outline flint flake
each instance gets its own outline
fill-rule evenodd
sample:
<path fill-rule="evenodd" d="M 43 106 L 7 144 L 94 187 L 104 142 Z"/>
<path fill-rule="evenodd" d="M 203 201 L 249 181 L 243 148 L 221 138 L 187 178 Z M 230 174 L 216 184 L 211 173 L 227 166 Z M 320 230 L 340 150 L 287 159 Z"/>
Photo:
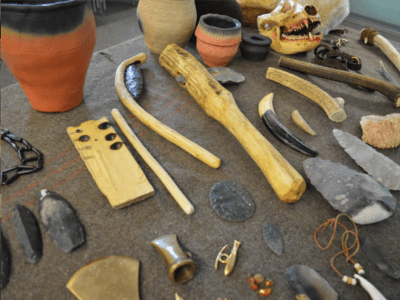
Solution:
<path fill-rule="evenodd" d="M 39 212 L 41 220 L 46 230 L 57 246 L 67 254 L 84 243 L 84 235 L 82 227 L 66 200 L 58 194 L 54 192 L 46 190 L 42 190 L 39 195 Z"/>
<path fill-rule="evenodd" d="M 42 238 L 39 226 L 35 216 L 29 209 L 24 206 L 17 204 L 14 209 L 13 217 L 13 221 L 17 239 L 20 245 L 22 250 L 28 261 L 30 263 L 34 264 L 38 262 L 42 256 L 43 248 Z"/>
<path fill-rule="evenodd" d="M 214 185 L 211 190 L 210 195 L 210 202 L 213 208 L 219 216 L 228 221 L 233 221 L 237 222 L 246 220 L 252 216 L 255 210 L 255 205 L 253 200 L 251 196 L 246 189 L 242 186 L 232 181 L 223 181 Z"/>
<path fill-rule="evenodd" d="M 287 283 L 295 295 L 295 299 L 325 300 L 338 300 L 339 298 L 338 294 L 326 280 L 318 273 L 313 269 L 307 266 L 303 265 L 293 265 L 286 270 L 285 274 L 285 278 Z"/>
<path fill-rule="evenodd" d="M 279 230 L 277 227 L 271 224 L 266 223 L 263 227 L 263 232 L 264 238 L 267 244 L 273 252 L 277 254 L 279 256 L 282 254 L 283 250 L 283 240 Z"/>
<path fill-rule="evenodd" d="M 9 279 L 11 271 L 11 261 L 10 250 L 9 250 L 7 242 L 3 236 L 3 234 L 1 231 L 1 289 L 5 288 L 9 281 Z"/>
<path fill-rule="evenodd" d="M 374 263 L 383 271 L 388 275 L 396 279 L 400 278 L 400 269 L 394 265 L 382 251 L 377 247 L 373 244 L 371 243 L 369 239 L 364 237 L 360 237 L 361 250 L 367 255 L 370 260 Z"/>
<path fill-rule="evenodd" d="M 319 158 L 309 158 L 302 163 L 306 174 L 312 183 L 316 188 L 333 207 L 343 213 L 350 215 L 354 222 L 362 225 L 375 223 L 384 220 L 392 215 L 396 206 L 396 200 L 387 189 L 383 187 L 374 179 L 371 176 L 357 172 L 339 163 L 334 163 L 327 160 L 322 160 Z"/>
<path fill-rule="evenodd" d="M 400 166 L 390 159 L 377 151 L 358 138 L 346 132 L 340 130 L 334 129 L 333 134 L 339 143 L 355 162 L 374 178 L 383 186 L 392 190 L 400 190 Z"/>

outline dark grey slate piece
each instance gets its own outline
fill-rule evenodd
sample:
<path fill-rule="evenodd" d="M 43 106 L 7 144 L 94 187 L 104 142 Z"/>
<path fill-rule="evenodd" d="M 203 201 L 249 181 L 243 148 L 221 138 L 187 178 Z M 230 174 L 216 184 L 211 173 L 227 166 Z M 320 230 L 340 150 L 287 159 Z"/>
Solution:
<path fill-rule="evenodd" d="M 360 237 L 361 250 L 367 255 L 370 260 L 374 263 L 383 271 L 388 275 L 396 279 L 400 278 L 400 269 L 396 266 L 390 261 L 385 253 L 384 253 L 369 240 L 368 238 L 364 237 Z"/>
<path fill-rule="evenodd" d="M 293 265 L 286 270 L 285 274 L 285 278 L 287 283 L 295 295 L 295 299 L 325 300 L 338 300 L 339 296 L 330 284 L 318 273 L 313 269 L 307 266 L 303 265 Z"/>
<path fill-rule="evenodd" d="M 11 271 L 11 257 L 10 250 L 9 250 L 7 242 L 4 237 L 2 231 L 1 234 L 1 283 L 1 289 L 5 288 L 9 281 L 9 279 Z"/>
<path fill-rule="evenodd" d="M 225 219 L 225 220 L 237 222 L 246 220 L 252 216 L 255 210 L 255 204 L 251 196 L 245 188 L 239 184 L 232 181 L 221 181 L 213 186 L 210 192 L 210 202 L 213 208 L 219 216 Z"/>
<path fill-rule="evenodd" d="M 310 181 L 329 203 L 336 209 L 343 213 L 349 214 L 355 223 L 362 225 L 375 223 L 384 220 L 392 215 L 396 206 L 396 200 L 387 189 L 383 187 L 373 178 L 369 175 L 357 172 L 341 164 L 318 158 L 309 158 L 302 163 L 306 174 Z"/>
<path fill-rule="evenodd" d="M 18 241 L 24 254 L 27 258 L 28 262 L 34 264 L 38 262 L 42 256 L 43 248 L 42 238 L 39 226 L 35 216 L 29 209 L 24 206 L 17 204 L 14 209 L 13 218 L 14 227 Z"/>
<path fill-rule="evenodd" d="M 283 250 L 283 240 L 280 232 L 278 228 L 275 226 L 271 224 L 266 223 L 263 227 L 263 235 L 265 240 L 267 244 L 271 249 L 271 250 L 279 256 L 282 254 Z"/>
<path fill-rule="evenodd" d="M 334 128 L 333 133 L 339 143 L 353 160 L 370 175 L 376 179 L 381 185 L 391 190 L 400 190 L 400 166 L 392 160 L 365 143 L 360 139 L 346 132 Z"/>
<path fill-rule="evenodd" d="M 229 68 L 225 67 L 212 67 L 214 68 L 209 68 L 207 69 L 209 72 L 219 83 L 224 84 L 234 84 L 243 82 L 246 78 L 241 74 Z"/>
<path fill-rule="evenodd" d="M 65 199 L 57 193 L 45 189 L 40 192 L 38 197 L 39 207 L 39 214 L 43 225 L 48 233 L 58 247 L 65 252 L 68 253 L 72 251 L 84 243 L 84 233 L 81 225 L 75 214 Z"/>

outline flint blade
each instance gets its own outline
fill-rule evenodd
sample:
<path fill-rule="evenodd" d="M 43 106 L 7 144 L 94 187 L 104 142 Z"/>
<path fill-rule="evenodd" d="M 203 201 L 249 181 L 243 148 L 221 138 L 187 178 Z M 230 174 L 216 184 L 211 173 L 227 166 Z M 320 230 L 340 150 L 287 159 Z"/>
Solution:
<path fill-rule="evenodd" d="M 29 209 L 24 206 L 17 204 L 14 209 L 13 217 L 13 221 L 17 239 L 20 245 L 22 250 L 28 261 L 30 263 L 34 264 L 38 262 L 42 256 L 43 248 L 42 238 L 39 226 L 35 216 Z"/>
<path fill-rule="evenodd" d="M 378 248 L 373 244 L 371 242 L 368 238 L 362 237 L 360 237 L 361 250 L 367 255 L 370 260 L 374 263 L 383 271 L 388 275 L 393 278 L 397 279 L 400 278 L 400 272 L 399 268 L 394 265 L 388 258 L 386 254 L 384 253 Z"/>
<path fill-rule="evenodd" d="M 10 250 L 9 250 L 7 242 L 3 236 L 3 234 L 1 231 L 1 289 L 3 289 L 8 284 L 11 270 L 11 261 Z"/>
<path fill-rule="evenodd" d="M 355 162 L 374 178 L 383 186 L 392 190 L 400 190 L 400 166 L 390 159 L 377 151 L 358 138 L 346 132 L 334 128 L 333 133 L 339 143 Z"/>
<path fill-rule="evenodd" d="M 283 240 L 280 232 L 278 228 L 275 226 L 271 224 L 266 223 L 263 227 L 263 232 L 264 238 L 267 244 L 271 250 L 279 256 L 282 254 L 283 250 Z"/>
<path fill-rule="evenodd" d="M 219 83 L 228 85 L 229 84 L 235 84 L 243 82 L 246 78 L 241 74 L 229 68 L 225 67 L 212 67 L 214 68 L 209 68 L 207 69 L 209 72 Z"/>
<path fill-rule="evenodd" d="M 67 253 L 72 251 L 84 243 L 84 233 L 81 225 L 75 214 L 65 199 L 57 193 L 45 189 L 40 192 L 38 199 L 39 201 L 39 214 L 42 222 L 46 230 L 57 246 L 62 250 Z"/>

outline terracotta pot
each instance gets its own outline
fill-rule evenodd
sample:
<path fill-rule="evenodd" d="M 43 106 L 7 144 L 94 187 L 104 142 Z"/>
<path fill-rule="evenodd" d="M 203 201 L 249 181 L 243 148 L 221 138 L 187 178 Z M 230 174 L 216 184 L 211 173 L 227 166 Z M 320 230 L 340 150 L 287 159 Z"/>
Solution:
<path fill-rule="evenodd" d="M 140 29 L 143 33 L 146 45 L 153 54 L 160 54 L 168 44 L 174 43 L 183 48 L 185 47 L 195 28 L 196 20 L 196 10 L 194 0 L 140 0 L 137 9 L 137 15 Z"/>
<path fill-rule="evenodd" d="M 271 40 L 269 37 L 257 34 L 243 34 L 243 38 L 241 43 L 239 47 L 242 55 L 246 60 L 258 62 L 256 61 L 263 61 L 266 57 L 270 51 Z"/>
<path fill-rule="evenodd" d="M 195 34 L 197 38 L 196 47 L 205 64 L 211 67 L 225 67 L 237 52 L 241 40 L 241 23 L 237 20 L 228 16 L 213 14 L 208 14 L 202 16 L 196 29 Z"/>
<path fill-rule="evenodd" d="M 203 15 L 212 13 L 213 14 L 225 15 L 233 18 L 237 20 L 242 24 L 242 10 L 239 4 L 236 0 L 195 0 L 195 4 L 197 12 L 197 16 L 196 27 L 198 24 L 201 16 Z M 196 42 L 196 37 L 194 33 L 189 40 L 192 42 Z"/>
<path fill-rule="evenodd" d="M 63 112 L 75 108 L 83 101 L 83 89 L 87 71 L 93 52 L 96 40 L 96 27 L 93 13 L 86 0 L 53 1 L 45 0 L 18 1 L 2 0 L 1 7 L 2 13 L 1 32 L 2 36 L 1 47 L 1 55 L 4 62 L 19 82 L 32 107 L 36 110 L 44 112 Z"/>

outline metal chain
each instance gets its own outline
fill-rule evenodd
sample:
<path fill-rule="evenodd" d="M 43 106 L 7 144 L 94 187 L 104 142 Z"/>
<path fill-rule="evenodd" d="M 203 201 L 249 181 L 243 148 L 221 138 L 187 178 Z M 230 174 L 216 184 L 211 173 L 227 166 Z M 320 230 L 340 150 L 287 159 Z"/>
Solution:
<path fill-rule="evenodd" d="M 10 184 L 18 178 L 19 176 L 33 173 L 42 169 L 44 163 L 43 154 L 38 150 L 30 145 L 27 141 L 22 138 L 18 137 L 13 134 L 6 128 L 1 128 L 1 139 L 7 142 L 16 151 L 21 163 L 20 164 L 2 171 L 1 172 L 1 184 L 6 185 Z M 36 155 L 27 158 L 26 154 L 31 152 Z M 37 161 L 36 165 L 27 165 L 28 162 L 33 162 Z M 17 143 L 21 143 L 21 146 L 17 145 Z"/>

